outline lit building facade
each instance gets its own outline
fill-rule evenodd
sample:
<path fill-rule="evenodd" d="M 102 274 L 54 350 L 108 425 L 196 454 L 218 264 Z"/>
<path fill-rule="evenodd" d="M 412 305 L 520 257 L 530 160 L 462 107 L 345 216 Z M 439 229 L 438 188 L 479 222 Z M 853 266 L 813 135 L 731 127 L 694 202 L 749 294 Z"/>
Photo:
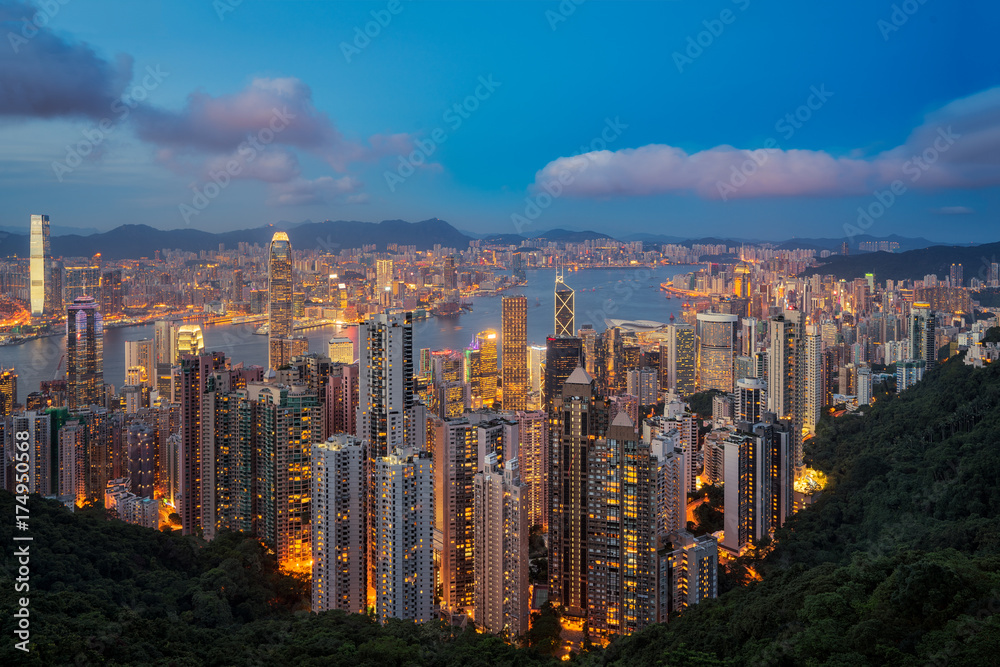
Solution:
<path fill-rule="evenodd" d="M 312 611 L 316 612 L 340 609 L 348 613 L 365 613 L 368 593 L 365 539 L 367 528 L 367 455 L 364 443 L 349 434 L 339 433 L 313 447 L 312 490 L 312 548 L 313 558 L 312 581 Z"/>
<path fill-rule="evenodd" d="M 503 366 L 502 374 L 503 386 L 503 410 L 527 410 L 527 383 L 528 379 L 527 364 L 527 298 L 523 296 L 502 296 L 502 319 L 501 323 Z"/>
<path fill-rule="evenodd" d="M 77 297 L 68 308 L 66 349 L 68 406 L 71 411 L 81 409 L 93 404 L 104 404 L 103 351 L 103 319 L 95 299 L 88 296 Z"/>
<path fill-rule="evenodd" d="M 277 232 L 273 235 L 269 248 L 268 275 L 268 312 L 269 334 L 269 352 L 271 348 L 270 341 L 276 339 L 287 339 L 291 337 L 293 328 L 292 303 L 293 282 L 292 269 L 292 250 L 288 235 L 284 232 Z M 269 367 L 274 368 L 278 367 L 269 356 Z"/>

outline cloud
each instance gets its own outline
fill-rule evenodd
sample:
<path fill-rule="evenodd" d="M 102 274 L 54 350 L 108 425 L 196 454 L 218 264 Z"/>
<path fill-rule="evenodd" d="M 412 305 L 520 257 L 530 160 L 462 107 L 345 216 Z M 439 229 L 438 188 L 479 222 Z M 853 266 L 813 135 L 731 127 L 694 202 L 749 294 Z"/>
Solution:
<path fill-rule="evenodd" d="M 287 182 L 272 185 L 267 203 L 273 206 L 286 206 L 320 204 L 327 203 L 333 200 L 342 200 L 348 203 L 360 203 L 359 197 L 368 197 L 364 194 L 356 194 L 363 184 L 357 179 L 349 176 L 334 179 L 329 176 L 323 176 L 313 180 L 297 179 Z"/>
<path fill-rule="evenodd" d="M 0 35 L 4 43 L 0 47 L 0 116 L 28 118 L 86 117 L 98 119 L 112 115 L 112 102 L 120 98 L 125 87 L 132 78 L 132 57 L 122 54 L 113 62 L 104 59 L 85 43 L 71 41 L 44 27 L 38 29 L 36 22 L 45 25 L 44 16 L 52 16 L 27 2 L 0 0 Z"/>
<path fill-rule="evenodd" d="M 560 190 L 566 196 L 589 198 L 644 196 L 671 193 L 693 193 L 705 199 L 854 195 L 867 194 L 898 179 L 917 188 L 973 188 L 1000 185 L 1000 88 L 993 88 L 951 103 L 927 115 L 923 123 L 899 147 L 867 157 L 860 151 L 851 151 L 845 156 L 836 156 L 822 150 L 780 149 L 775 141 L 751 151 L 724 145 L 690 154 L 679 148 L 662 144 L 652 144 L 632 149 L 595 151 L 554 160 L 537 172 L 532 189 Z"/>

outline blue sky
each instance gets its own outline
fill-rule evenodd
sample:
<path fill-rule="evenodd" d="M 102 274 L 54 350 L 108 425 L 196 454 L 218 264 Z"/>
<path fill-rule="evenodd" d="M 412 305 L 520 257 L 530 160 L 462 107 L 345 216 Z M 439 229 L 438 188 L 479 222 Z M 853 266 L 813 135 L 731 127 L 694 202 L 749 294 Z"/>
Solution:
<path fill-rule="evenodd" d="M 472 232 L 530 232 L 560 227 L 682 236 L 724 235 L 744 238 L 839 237 L 863 219 L 867 234 L 916 236 L 958 242 L 994 240 L 1000 205 L 1000 55 L 994 43 L 1000 8 L 988 2 L 894 2 L 778 3 L 754 0 L 691 2 L 422 2 L 259 2 L 139 3 L 51 0 L 50 21 L 36 34 L 19 20 L 40 8 L 0 0 L 0 186 L 0 226 L 26 226 L 30 213 L 48 213 L 54 225 L 108 229 L 126 222 L 217 231 L 257 226 L 281 220 L 441 218 Z M 908 160 L 933 148 L 938 129 L 955 126 L 916 174 Z M 373 19 L 373 10 L 387 23 L 367 44 L 354 38 Z M 287 102 L 295 118 L 276 120 L 277 133 L 260 135 Z M 140 87 L 125 119 L 114 102 Z M 91 152 L 74 167 L 66 149 L 80 144 Z M 211 182 L 228 164 L 238 170 L 221 189 Z M 260 147 L 238 151 L 247 135 L 258 135 Z M 778 123 L 796 111 L 804 121 Z M 110 132 L 100 132 L 102 118 L 111 118 Z"/>

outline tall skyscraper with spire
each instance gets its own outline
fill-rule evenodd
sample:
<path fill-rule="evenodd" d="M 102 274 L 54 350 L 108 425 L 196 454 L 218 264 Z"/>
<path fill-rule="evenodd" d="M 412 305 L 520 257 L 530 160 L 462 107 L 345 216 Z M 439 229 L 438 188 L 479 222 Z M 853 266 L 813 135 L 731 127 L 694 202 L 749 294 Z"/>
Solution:
<path fill-rule="evenodd" d="M 502 362 L 503 396 L 502 405 L 504 410 L 525 410 L 527 403 L 527 383 L 528 379 L 527 356 L 527 298 L 523 295 L 502 297 Z"/>
<path fill-rule="evenodd" d="M 575 291 L 565 284 L 563 274 L 557 273 L 555 282 L 554 333 L 555 337 L 572 337 L 576 335 L 575 322 Z"/>
<path fill-rule="evenodd" d="M 102 316 L 97 303 L 93 297 L 80 296 L 67 308 L 67 339 L 66 346 L 68 406 L 70 410 L 81 410 L 93 404 L 103 405 L 104 382 L 103 375 L 103 327 Z"/>
<path fill-rule="evenodd" d="M 281 358 L 282 341 L 292 337 L 292 248 L 286 232 L 276 232 L 272 238 L 269 250 L 268 279 L 269 365 L 273 368 L 281 365 Z"/>
<path fill-rule="evenodd" d="M 50 276 L 51 267 L 49 217 L 45 215 L 31 215 L 30 230 L 30 304 L 32 316 L 37 317 L 45 314 L 52 301 L 51 294 L 52 288 Z"/>

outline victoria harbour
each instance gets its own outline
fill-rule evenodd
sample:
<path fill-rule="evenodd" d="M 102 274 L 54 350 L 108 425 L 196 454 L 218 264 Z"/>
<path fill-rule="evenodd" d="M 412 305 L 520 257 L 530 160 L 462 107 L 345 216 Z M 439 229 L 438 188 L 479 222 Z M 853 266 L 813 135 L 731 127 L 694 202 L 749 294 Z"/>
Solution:
<path fill-rule="evenodd" d="M 566 282 L 576 290 L 576 319 L 578 327 L 589 323 L 599 332 L 606 328 L 605 320 L 651 320 L 665 323 L 682 313 L 682 299 L 665 297 L 658 285 L 676 275 L 700 268 L 692 265 L 666 265 L 654 267 L 579 270 L 567 275 Z M 481 296 L 472 299 L 473 310 L 457 315 L 414 321 L 414 349 L 462 349 L 482 330 L 500 328 L 501 296 Z M 21 344 L 0 347 L 0 366 L 17 370 L 21 387 L 37 387 L 39 382 L 59 378 L 64 371 L 65 335 L 36 338 Z M 267 365 L 267 336 L 253 334 L 257 324 L 228 324 L 203 328 L 206 351 L 223 351 L 229 357 L 246 365 Z M 528 301 L 528 343 L 541 345 L 552 332 L 554 269 L 526 270 L 527 282 L 523 287 L 508 292 L 524 294 Z M 104 334 L 104 381 L 121 388 L 125 376 L 124 342 L 153 337 L 153 325 L 105 329 Z M 357 345 L 357 327 L 332 325 L 303 331 L 311 352 L 325 352 L 327 343 L 332 336 L 350 337 Z M 27 392 L 19 388 L 19 397 L 22 401 Z"/>

